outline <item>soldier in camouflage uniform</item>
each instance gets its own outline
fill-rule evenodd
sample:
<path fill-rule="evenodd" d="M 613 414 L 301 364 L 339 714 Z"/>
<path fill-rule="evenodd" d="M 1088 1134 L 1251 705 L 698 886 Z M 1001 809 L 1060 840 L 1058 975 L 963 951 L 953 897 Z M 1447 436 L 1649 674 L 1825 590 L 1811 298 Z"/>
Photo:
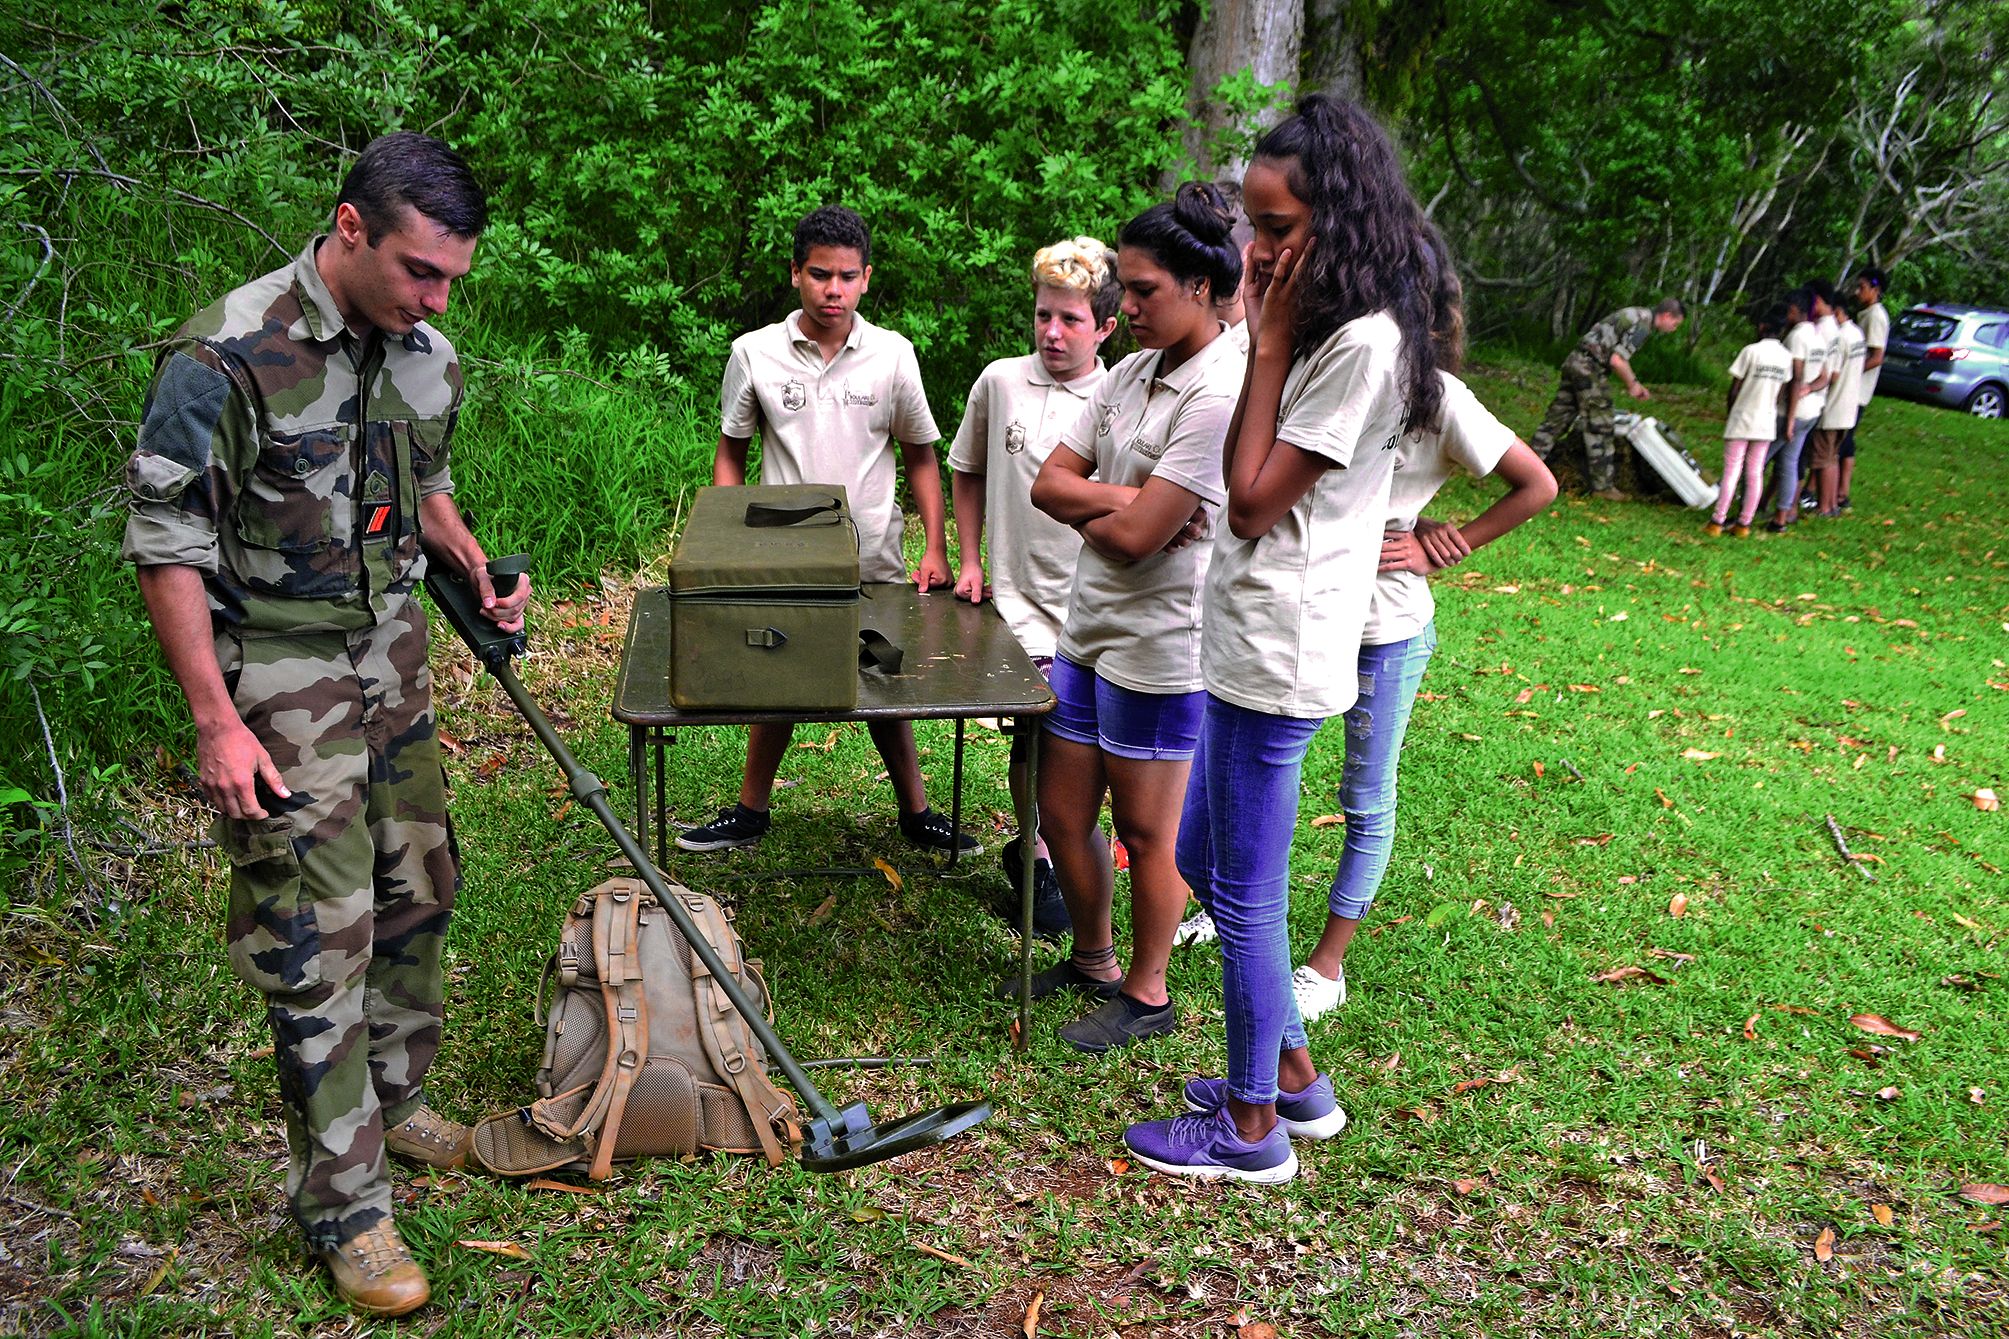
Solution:
<path fill-rule="evenodd" d="M 217 837 L 232 866 L 226 937 L 233 971 L 265 995 L 291 1152 L 287 1189 L 293 1211 L 351 1305 L 373 1314 L 398 1315 L 424 1304 L 429 1286 L 393 1227 L 386 1151 L 438 1167 L 464 1160 L 467 1130 L 426 1107 L 422 1087 L 442 1030 L 442 943 L 459 877 L 430 702 L 426 616 L 415 594 L 428 556 L 466 572 L 499 625 L 519 628 L 528 582 L 505 600 L 494 597 L 482 551 L 454 507 L 448 459 L 463 383 L 453 347 L 423 319 L 445 310 L 450 283 L 467 272 L 487 206 L 464 162 L 437 139 L 401 132 L 368 145 L 344 182 L 331 227 L 287 265 L 232 292 L 185 324 L 160 357 L 127 476 L 132 502 L 125 540 L 152 622 L 197 723 L 202 788 L 220 813 Z"/>
<path fill-rule="evenodd" d="M 1630 362 L 1653 332 L 1671 333 L 1682 323 L 1684 312 L 1679 299 L 1668 298 L 1653 308 L 1629 307 L 1610 313 L 1585 334 L 1562 364 L 1560 386 L 1542 422 L 1530 440 L 1530 446 L 1544 462 L 1575 423 L 1580 421 L 1587 459 L 1589 484 L 1596 496 L 1615 502 L 1625 497 L 1616 487 L 1616 439 L 1607 375 L 1616 371 L 1635 399 L 1650 399 L 1650 392 L 1633 374 Z"/>

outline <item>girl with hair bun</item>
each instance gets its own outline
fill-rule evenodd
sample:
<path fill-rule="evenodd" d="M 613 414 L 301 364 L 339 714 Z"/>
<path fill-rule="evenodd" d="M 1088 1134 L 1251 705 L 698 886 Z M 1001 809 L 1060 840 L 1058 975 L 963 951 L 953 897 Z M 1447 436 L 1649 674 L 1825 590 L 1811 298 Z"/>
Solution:
<path fill-rule="evenodd" d="M 970 390 L 963 419 L 949 453 L 959 558 L 955 595 L 975 603 L 991 597 L 1018 640 L 1042 671 L 1049 671 L 1065 616 L 1082 540 L 1074 529 L 1033 508 L 1032 483 L 1064 430 L 1072 424 L 1106 374 L 1098 351 L 1115 329 L 1119 293 L 1114 254 L 1094 237 L 1078 236 L 1041 249 L 1032 260 L 1034 354 L 997 360 L 986 367 Z M 1051 939 L 1066 933 L 1069 919 L 1047 849 L 1034 834 L 1035 931 Z M 1005 844 L 1002 861 L 1011 891 L 999 908 L 1013 925 L 1019 923 L 1018 879 L 1025 853 L 1022 835 Z M 1015 798 L 1025 788 L 1026 736 L 1013 739 L 1008 777 Z M 984 566 L 984 539 L 989 527 L 989 581 Z"/>
<path fill-rule="evenodd" d="M 1345 1124 L 1329 1079 L 1316 1070 L 1295 1004 L 1287 926 L 1289 860 L 1303 757 L 1322 722 L 1354 706 L 1362 633 L 1380 559 L 1397 447 L 1406 432 L 1436 430 L 1446 401 L 1434 335 L 1456 323 L 1438 309 L 1445 261 L 1405 182 L 1393 146 L 1371 117 L 1349 102 L 1313 94 L 1260 140 L 1242 187 L 1252 234 L 1247 307 L 1251 338 L 1245 381 L 1222 454 L 1227 501 L 1207 580 L 1201 638 L 1205 706 L 1177 841 L 1176 865 L 1211 915 L 1222 948 L 1228 1066 L 1226 1078 L 1195 1078 L 1185 1086 L 1189 1115 L 1131 1125 L 1124 1139 L 1141 1162 L 1168 1173 L 1276 1184 L 1294 1177 L 1298 1162 L 1289 1137 L 1329 1138 Z"/>
<path fill-rule="evenodd" d="M 1079 532 L 1083 544 L 1050 677 L 1058 705 L 1046 719 L 1039 793 L 1041 820 L 1072 925 L 1072 954 L 1034 979 L 1035 996 L 1070 988 L 1100 1005 L 1061 1030 L 1062 1039 L 1093 1054 L 1173 1030 L 1176 1020 L 1164 982 L 1173 936 L 1189 895 L 1174 860 L 1174 840 L 1201 714 L 1200 607 L 1209 561 L 1212 511 L 1224 501 L 1220 450 L 1242 378 L 1243 357 L 1214 315 L 1214 300 L 1238 288 L 1242 267 L 1227 209 L 1212 185 L 1189 183 L 1124 226 L 1116 259 L 1124 314 L 1141 349 L 1112 368 L 1041 468 L 1031 491 L 1035 507 Z M 1113 872 L 1099 820 L 1105 794 L 1130 862 L 1133 940 L 1128 974 L 1118 968 L 1112 928 Z M 1015 977 L 999 987 L 1007 998 L 1018 988 Z"/>

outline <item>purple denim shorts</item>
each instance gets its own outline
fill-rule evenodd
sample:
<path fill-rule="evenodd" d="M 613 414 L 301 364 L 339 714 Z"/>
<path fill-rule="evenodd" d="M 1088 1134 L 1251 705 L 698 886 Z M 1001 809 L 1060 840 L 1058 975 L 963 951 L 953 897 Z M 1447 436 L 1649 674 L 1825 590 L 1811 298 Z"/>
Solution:
<path fill-rule="evenodd" d="M 1044 720 L 1045 729 L 1061 738 L 1095 747 L 1118 757 L 1143 760 L 1189 761 L 1195 756 L 1206 695 L 1203 689 L 1187 693 L 1155 694 L 1128 689 L 1109 682 L 1062 656 L 1056 656 L 1047 675 L 1056 697 L 1055 709 Z"/>

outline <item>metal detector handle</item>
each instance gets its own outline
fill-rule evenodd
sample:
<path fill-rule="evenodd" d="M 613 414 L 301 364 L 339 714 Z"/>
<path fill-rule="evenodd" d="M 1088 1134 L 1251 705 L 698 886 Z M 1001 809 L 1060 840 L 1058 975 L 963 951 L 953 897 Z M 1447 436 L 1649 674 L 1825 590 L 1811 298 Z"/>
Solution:
<path fill-rule="evenodd" d="M 461 574 L 437 565 L 429 570 L 424 583 L 441 613 L 483 664 L 491 669 L 527 651 L 527 632 L 506 632 L 482 614 L 477 595 Z M 488 561 L 487 567 L 493 586 L 498 596 L 512 594 L 528 564 L 528 556 L 520 554 Z"/>

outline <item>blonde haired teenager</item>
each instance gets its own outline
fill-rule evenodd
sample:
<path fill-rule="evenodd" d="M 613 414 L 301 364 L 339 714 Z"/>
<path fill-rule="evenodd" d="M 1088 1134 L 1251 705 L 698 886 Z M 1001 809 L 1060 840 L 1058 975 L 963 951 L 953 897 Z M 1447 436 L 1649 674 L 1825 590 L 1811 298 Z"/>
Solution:
<path fill-rule="evenodd" d="M 1115 276 L 1115 255 L 1095 237 L 1077 236 L 1038 250 L 1032 263 L 1034 354 L 998 359 L 985 368 L 970 390 L 963 419 L 949 453 L 959 564 L 955 594 L 974 603 L 991 598 L 1021 644 L 1044 672 L 1051 669 L 1082 544 L 1080 533 L 1032 506 L 1031 485 L 1064 431 L 1074 423 L 1106 374 L 1098 350 L 1114 331 L 1121 290 Z M 1044 842 L 1035 837 L 1035 930 L 1045 937 L 1066 933 L 1070 922 Z M 1008 779 L 1016 799 L 1025 784 L 1025 740 L 1014 739 Z M 1017 837 L 1004 848 L 1003 863 L 1012 888 L 1016 890 L 1023 843 Z M 987 526 L 990 540 L 988 580 L 983 557 Z M 1015 893 L 1005 905 L 1016 909 Z"/>

